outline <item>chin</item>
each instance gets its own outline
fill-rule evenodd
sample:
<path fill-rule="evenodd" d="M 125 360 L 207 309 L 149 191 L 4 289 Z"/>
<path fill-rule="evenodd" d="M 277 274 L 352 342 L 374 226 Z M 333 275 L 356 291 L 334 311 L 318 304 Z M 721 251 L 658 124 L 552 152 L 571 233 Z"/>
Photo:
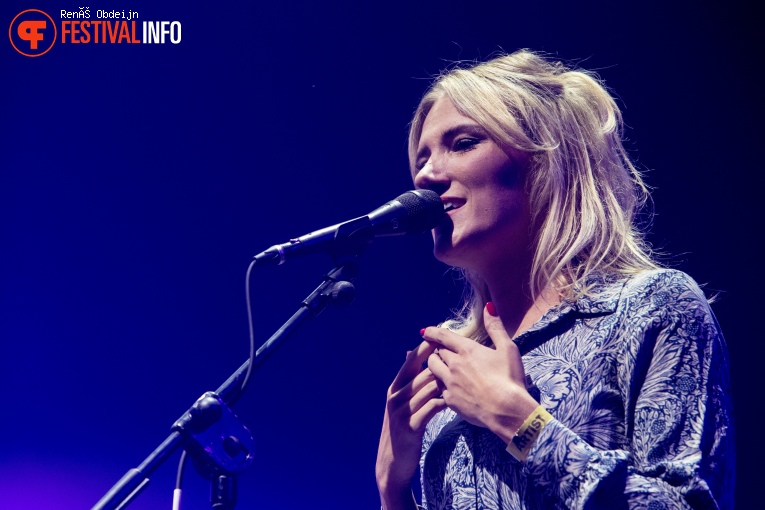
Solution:
<path fill-rule="evenodd" d="M 436 259 L 447 265 L 463 268 L 470 265 L 471 260 L 478 254 L 475 251 L 477 238 L 471 234 L 467 236 L 460 230 L 455 232 L 454 225 L 450 223 L 440 225 L 433 230 L 433 238 L 434 246 L 433 253 Z"/>
<path fill-rule="evenodd" d="M 434 243 L 433 253 L 435 258 L 446 265 L 463 268 L 469 265 L 466 261 L 470 258 L 460 253 L 461 251 L 452 244 L 450 239 L 440 242 L 436 239 Z"/>
<path fill-rule="evenodd" d="M 434 244 L 433 253 L 435 258 L 445 264 L 450 266 L 468 270 L 478 271 L 482 264 L 486 263 L 492 256 L 497 247 L 480 236 L 468 236 L 464 237 L 451 235 L 445 236 L 438 235 L 438 233 L 434 232 Z"/>

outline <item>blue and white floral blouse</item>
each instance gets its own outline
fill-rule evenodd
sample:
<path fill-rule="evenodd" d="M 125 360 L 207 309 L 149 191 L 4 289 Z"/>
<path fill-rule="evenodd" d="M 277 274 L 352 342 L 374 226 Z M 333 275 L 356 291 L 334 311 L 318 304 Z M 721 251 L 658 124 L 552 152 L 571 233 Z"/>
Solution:
<path fill-rule="evenodd" d="M 472 426 L 448 408 L 436 415 L 426 427 L 421 462 L 423 505 L 428 509 L 508 509 L 589 508 L 671 510 L 733 508 L 734 448 L 727 352 L 720 329 L 700 289 L 688 275 L 675 270 L 655 270 L 631 278 L 597 282 L 591 296 L 564 303 L 549 311 L 530 329 L 517 338 L 531 392 L 555 418 L 542 431 L 523 464 L 505 451 L 506 445 L 488 429 Z"/>

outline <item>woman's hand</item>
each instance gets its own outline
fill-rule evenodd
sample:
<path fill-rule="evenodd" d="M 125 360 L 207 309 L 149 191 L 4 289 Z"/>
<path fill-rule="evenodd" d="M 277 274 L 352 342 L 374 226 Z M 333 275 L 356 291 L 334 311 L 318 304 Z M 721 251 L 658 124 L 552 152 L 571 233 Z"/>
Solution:
<path fill-rule="evenodd" d="M 415 350 L 408 353 L 406 360 L 388 390 L 386 407 L 378 451 L 376 470 L 377 482 L 384 508 L 413 508 L 414 502 L 410 488 L 412 479 L 417 470 L 421 451 L 422 440 L 426 425 L 435 414 L 447 407 L 443 399 L 439 398 L 440 392 L 435 378 L 429 369 L 422 369 L 423 364 L 433 352 L 437 345 L 424 341 Z"/>
<path fill-rule="evenodd" d="M 505 330 L 500 318 L 489 313 L 491 304 L 484 308 L 484 325 L 496 349 L 490 348 L 443 328 L 428 327 L 423 337 L 428 341 L 438 344 L 438 349 L 428 358 L 428 366 L 436 378 L 447 406 L 471 424 L 488 428 L 506 442 L 510 441 L 525 420 L 539 405 L 526 390 L 524 370 L 519 350 Z"/>

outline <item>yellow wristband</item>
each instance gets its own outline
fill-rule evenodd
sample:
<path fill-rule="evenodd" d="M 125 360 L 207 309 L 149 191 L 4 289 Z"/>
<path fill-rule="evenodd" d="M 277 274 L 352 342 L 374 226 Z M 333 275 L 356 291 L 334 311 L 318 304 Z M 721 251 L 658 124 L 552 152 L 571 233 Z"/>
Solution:
<path fill-rule="evenodd" d="M 553 418 L 540 404 L 529 416 L 523 423 L 510 442 L 507 447 L 507 452 L 520 461 L 525 460 L 531 447 L 544 426 Z"/>

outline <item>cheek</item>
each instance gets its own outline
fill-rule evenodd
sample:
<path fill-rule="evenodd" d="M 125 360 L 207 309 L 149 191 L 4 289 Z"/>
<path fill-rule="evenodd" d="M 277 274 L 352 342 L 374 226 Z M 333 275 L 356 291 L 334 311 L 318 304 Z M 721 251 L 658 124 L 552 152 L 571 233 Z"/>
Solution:
<path fill-rule="evenodd" d="M 513 238 L 515 242 L 521 241 L 521 238 L 525 238 L 530 230 L 530 214 L 528 204 L 528 197 L 522 192 L 518 190 L 513 190 L 505 193 L 495 194 L 490 197 L 490 203 L 486 204 L 486 208 L 482 211 L 486 222 L 485 227 L 489 229 L 496 229 L 501 231 L 501 236 L 509 236 Z"/>
<path fill-rule="evenodd" d="M 527 227 L 530 216 L 529 198 L 525 189 L 525 180 L 529 166 L 528 156 L 517 159 L 509 159 L 503 153 L 501 157 L 496 157 L 494 161 L 495 167 L 491 180 L 485 191 L 483 198 L 484 202 L 481 208 L 497 222 L 504 224 L 508 223 L 518 227 L 522 225 Z"/>
<path fill-rule="evenodd" d="M 498 173 L 496 177 L 497 185 L 505 189 L 520 189 L 523 185 L 523 177 L 525 173 L 519 166 L 508 162 Z"/>
<path fill-rule="evenodd" d="M 480 203 L 476 204 L 480 215 L 485 215 L 497 219 L 505 218 L 510 219 L 516 218 L 524 212 L 527 208 L 528 197 L 520 187 L 516 186 L 495 185 L 486 188 L 480 197 Z"/>

